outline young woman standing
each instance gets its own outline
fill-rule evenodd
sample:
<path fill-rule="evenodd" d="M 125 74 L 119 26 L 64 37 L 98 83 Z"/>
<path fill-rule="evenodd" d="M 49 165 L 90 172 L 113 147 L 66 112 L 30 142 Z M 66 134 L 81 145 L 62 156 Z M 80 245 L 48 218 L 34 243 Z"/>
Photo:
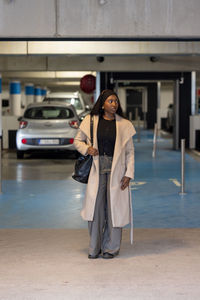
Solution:
<path fill-rule="evenodd" d="M 136 133 L 132 123 L 124 118 L 119 99 L 116 93 L 111 90 L 104 90 L 100 95 L 91 112 L 82 122 L 74 141 L 74 144 L 78 151 L 84 155 L 89 154 L 93 156 L 93 161 L 86 190 L 83 208 L 81 214 L 84 220 L 88 220 L 90 239 L 88 259 L 98 258 L 101 253 L 103 258 L 108 259 L 113 258 L 119 254 L 122 235 L 122 227 L 130 223 L 132 219 L 132 204 L 130 200 L 128 187 L 130 180 L 134 178 L 134 149 L 132 137 Z M 90 137 L 90 118 L 93 118 L 93 146 L 91 146 Z"/>

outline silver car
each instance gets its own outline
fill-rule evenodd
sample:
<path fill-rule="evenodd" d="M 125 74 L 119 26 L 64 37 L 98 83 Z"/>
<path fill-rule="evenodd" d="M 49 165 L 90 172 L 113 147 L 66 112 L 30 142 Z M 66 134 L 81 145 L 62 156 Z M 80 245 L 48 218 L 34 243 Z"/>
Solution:
<path fill-rule="evenodd" d="M 60 102 L 70 104 L 74 106 L 78 115 L 81 113 L 82 113 L 87 109 L 82 97 L 80 93 L 78 92 L 71 93 L 69 92 L 53 92 L 55 93 L 50 93 L 49 95 L 45 97 L 43 101 L 46 102 Z"/>
<path fill-rule="evenodd" d="M 29 152 L 35 150 L 70 150 L 75 151 L 75 148 L 73 144 L 75 134 L 76 135 L 79 124 L 79 120 L 75 109 L 73 105 L 69 105 L 62 103 L 46 103 L 38 103 L 30 104 L 25 111 L 23 117 L 19 118 L 20 122 L 16 137 L 17 154 L 17 158 L 23 158 L 25 152 Z"/>

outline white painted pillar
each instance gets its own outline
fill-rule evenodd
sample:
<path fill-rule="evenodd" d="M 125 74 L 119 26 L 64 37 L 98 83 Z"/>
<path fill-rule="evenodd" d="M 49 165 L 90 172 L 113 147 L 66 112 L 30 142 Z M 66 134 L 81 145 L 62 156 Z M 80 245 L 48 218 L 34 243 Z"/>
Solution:
<path fill-rule="evenodd" d="M 196 113 L 196 73 L 197 72 L 193 71 L 191 73 L 191 115 L 195 115 Z"/>
<path fill-rule="evenodd" d="M 46 97 L 47 93 L 47 88 L 46 87 L 42 87 L 41 90 L 41 92 L 42 102 L 45 97 Z"/>
<path fill-rule="evenodd" d="M 157 123 L 158 129 L 161 129 L 161 120 L 160 116 L 161 100 L 161 83 L 159 80 L 157 83 Z"/>
<path fill-rule="evenodd" d="M 42 102 L 41 87 L 40 86 L 36 86 L 34 89 L 34 93 L 35 97 L 34 100 L 36 101 L 33 101 L 37 103 L 38 102 Z"/>
<path fill-rule="evenodd" d="M 30 83 L 29 83 L 25 85 L 25 90 L 26 102 L 26 106 L 32 103 L 34 103 L 34 84 Z"/>
<path fill-rule="evenodd" d="M 11 111 L 11 115 L 20 116 L 21 114 L 21 85 L 20 81 L 11 81 L 10 84 L 10 101 Z"/>
<path fill-rule="evenodd" d="M 101 92 L 100 87 L 100 82 L 101 84 L 100 79 L 100 72 L 96 72 L 96 92 L 94 101 L 96 102 Z"/>

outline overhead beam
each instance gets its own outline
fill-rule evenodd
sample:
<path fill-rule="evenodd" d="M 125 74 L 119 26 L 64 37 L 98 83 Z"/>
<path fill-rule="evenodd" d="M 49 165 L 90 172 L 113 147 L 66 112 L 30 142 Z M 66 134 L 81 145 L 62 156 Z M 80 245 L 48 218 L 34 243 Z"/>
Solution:
<path fill-rule="evenodd" d="M 200 42 L 170 42 L 162 41 L 157 42 L 129 41 L 32 41 L 26 42 L 20 41 L 16 42 L 10 41 L 8 42 L 0 42 L 0 55 L 170 55 L 193 55 L 200 55 Z"/>
<path fill-rule="evenodd" d="M 136 56 L 132 55 L 122 56 L 118 55 L 112 56 L 104 56 L 104 61 L 100 62 L 92 55 L 83 56 L 79 55 L 67 56 L 34 56 L 0 56 L 0 67 L 1 73 L 6 72 L 10 74 L 10 76 L 12 71 L 17 76 L 16 72 L 33 72 L 36 74 L 38 72 L 52 72 L 79 71 L 81 70 L 85 72 L 98 71 L 169 71 L 200 71 L 200 55 L 194 56 L 187 55 L 183 56 L 167 55 L 169 56 L 156 56 L 156 61 L 152 61 L 151 56 Z M 28 73 L 27 76 L 31 76 Z M 48 76 L 48 74 L 44 76 Z"/>
<path fill-rule="evenodd" d="M 200 54 L 200 42 L 158 42 L 126 41 L 103 41 L 51 41 L 47 42 L 41 41 L 43 42 L 28 42 L 28 53 L 33 55 L 34 54 L 48 54 L 58 54 L 62 55 L 66 54 L 83 55 L 128 55 L 132 54 L 137 55 L 162 55 L 171 54 L 175 55 L 186 54 Z"/>
<path fill-rule="evenodd" d="M 0 45 L 0 55 L 25 55 L 29 54 L 27 52 L 28 49 L 27 42 L 23 41 L 17 42 L 2 42 L 1 40 Z"/>

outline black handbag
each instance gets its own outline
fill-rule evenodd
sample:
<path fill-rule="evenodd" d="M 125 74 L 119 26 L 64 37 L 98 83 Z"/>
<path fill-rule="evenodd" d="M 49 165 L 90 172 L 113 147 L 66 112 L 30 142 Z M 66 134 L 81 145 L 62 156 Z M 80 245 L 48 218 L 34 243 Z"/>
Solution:
<path fill-rule="evenodd" d="M 73 179 L 81 183 L 85 183 L 86 184 L 88 183 L 88 179 L 90 172 L 91 167 L 92 165 L 93 157 L 90 155 L 85 155 L 87 156 L 81 155 L 80 155 L 76 161 L 74 169 L 74 172 L 72 176 Z M 90 128 L 91 142 L 92 147 L 93 145 L 93 120 L 91 116 L 90 119 Z"/>

